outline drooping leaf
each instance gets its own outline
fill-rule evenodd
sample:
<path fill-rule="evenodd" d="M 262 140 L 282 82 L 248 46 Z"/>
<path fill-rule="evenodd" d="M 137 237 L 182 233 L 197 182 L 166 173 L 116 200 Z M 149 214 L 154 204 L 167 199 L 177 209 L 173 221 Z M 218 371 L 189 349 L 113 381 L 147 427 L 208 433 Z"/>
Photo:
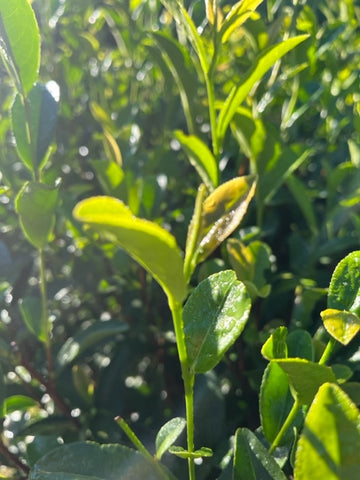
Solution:
<path fill-rule="evenodd" d="M 253 432 L 245 428 L 241 428 L 236 431 L 235 437 L 234 454 L 233 473 L 232 480 L 286 480 L 286 477 L 274 459 L 258 439 Z"/>
<path fill-rule="evenodd" d="M 105 151 L 109 160 L 113 163 L 114 163 L 120 167 L 123 165 L 121 150 L 120 149 L 117 142 L 114 137 L 109 131 L 105 130 L 104 129 L 103 138 L 103 143 Z"/>
<path fill-rule="evenodd" d="M 26 182 L 16 198 L 15 206 L 20 219 L 20 224 L 25 235 L 31 244 L 38 248 L 42 248 L 47 243 L 52 232 L 55 221 L 55 210 L 57 205 L 58 191 L 58 187 L 50 187 L 44 184 L 36 182 Z"/>
<path fill-rule="evenodd" d="M 299 358 L 287 358 L 289 359 L 273 360 L 275 362 L 285 371 L 288 376 L 293 395 L 297 398 L 300 404 L 307 405 L 311 404 L 320 386 L 327 382 L 337 382 L 334 374 L 330 367 Z"/>
<path fill-rule="evenodd" d="M 256 296 L 265 297 L 269 295 L 271 287 L 268 283 L 266 277 L 271 267 L 271 251 L 266 243 L 259 241 L 252 242 L 248 245 L 243 244 L 240 240 L 233 238 L 229 238 L 226 244 L 229 260 L 237 275 L 237 278 L 247 286 L 249 292 L 254 299 Z"/>
<path fill-rule="evenodd" d="M 152 32 L 152 36 L 160 50 L 164 62 L 175 80 L 181 99 L 188 128 L 190 133 L 195 133 L 196 127 L 195 123 L 196 113 L 195 103 L 193 97 L 194 88 L 198 82 L 197 76 L 195 72 L 189 52 L 178 42 L 163 32 Z"/>
<path fill-rule="evenodd" d="M 156 458 L 160 461 L 162 456 L 177 439 L 180 435 L 184 429 L 186 425 L 186 420 L 181 417 L 175 417 L 162 426 L 157 435 L 155 444 L 156 446 Z"/>
<path fill-rule="evenodd" d="M 40 297 L 28 296 L 22 299 L 19 304 L 20 310 L 23 317 L 25 323 L 30 332 L 34 334 L 41 342 L 46 342 L 47 338 L 47 326 L 43 324 L 42 313 L 42 309 Z"/>
<path fill-rule="evenodd" d="M 18 151 L 21 158 L 24 163 L 31 171 L 36 172 L 45 166 L 47 158 L 46 154 L 53 139 L 58 111 L 58 102 L 46 86 L 42 84 L 37 83 L 31 90 L 25 101 L 27 105 L 24 105 L 21 95 L 17 95 L 13 104 L 11 111 L 12 124 Z"/>
<path fill-rule="evenodd" d="M 261 424 L 264 434 L 271 445 L 276 437 L 285 421 L 291 409 L 294 402 L 289 387 L 289 383 L 288 376 L 280 366 L 274 362 L 270 362 L 264 373 L 261 386 L 259 403 L 260 411 Z M 289 428 L 287 432 L 284 436 L 280 445 L 289 443 L 293 436 L 293 428 Z M 302 416 L 300 411 L 293 424 L 293 426 L 300 423 Z"/>
<path fill-rule="evenodd" d="M 262 52 L 255 64 L 246 75 L 242 84 L 233 88 L 225 102 L 220 112 L 217 127 L 217 134 L 218 138 L 223 139 L 227 129 L 233 117 L 237 110 L 257 81 L 261 79 L 263 76 L 275 63 L 278 60 L 288 52 L 294 48 L 308 37 L 307 35 L 302 35 L 300 36 L 292 37 L 274 46 L 272 46 Z"/>
<path fill-rule="evenodd" d="M 258 6 L 264 0 L 241 0 L 234 4 L 229 12 L 226 16 L 223 22 L 220 32 L 220 36 L 224 44 L 233 32 L 238 28 L 251 16 Z"/>
<path fill-rule="evenodd" d="M 180 131 L 176 131 L 175 136 L 187 154 L 191 163 L 198 172 L 202 180 L 210 192 L 214 190 L 218 185 L 219 180 L 218 177 L 218 167 L 215 158 L 210 150 L 204 142 L 198 137 L 194 135 L 186 135 Z"/>
<path fill-rule="evenodd" d="M 194 250 L 193 265 L 205 260 L 215 249 L 224 240 L 238 227 L 247 210 L 250 201 L 254 194 L 256 186 L 256 177 L 252 175 L 235 178 L 221 185 L 212 192 L 204 201 L 201 207 L 201 217 L 197 231 L 196 246 Z"/>
<path fill-rule="evenodd" d="M 297 447 L 294 472 L 296 480 L 318 480 L 326 478 L 328 480 L 343 480 L 360 478 L 360 459 L 358 454 L 360 447 L 360 412 L 338 385 L 325 382 L 320 388 L 307 414 L 302 432 Z"/>
<path fill-rule="evenodd" d="M 189 366 L 195 373 L 204 373 L 217 365 L 225 353 L 239 336 L 244 328 L 249 315 L 250 307 L 250 299 L 245 287 L 242 283 L 237 280 L 234 271 L 224 271 L 213 275 L 202 281 L 192 293 L 184 307 L 183 313 L 185 340 L 187 350 Z"/>
<path fill-rule="evenodd" d="M 328 301 L 327 305 L 329 309 L 346 310 L 360 316 L 360 251 L 354 251 L 341 260 L 336 267 L 331 279 L 328 292 Z"/>
<path fill-rule="evenodd" d="M 157 224 L 133 216 L 131 212 L 120 200 L 110 197 L 100 196 L 90 198 L 79 203 L 74 210 L 74 217 L 112 241 L 118 244 L 125 250 L 137 261 L 146 268 L 149 272 L 160 284 L 166 293 L 180 303 L 186 297 L 186 285 L 183 272 L 183 260 L 175 239 L 171 234 Z"/>
<path fill-rule="evenodd" d="M 53 450 L 40 459 L 32 468 L 29 476 L 29 480 L 110 480 L 118 479 L 125 480 L 131 480 L 143 478 L 149 480 L 159 480 L 164 478 L 156 468 L 154 464 L 148 461 L 138 452 L 121 445 L 116 444 L 110 445 L 100 445 L 95 443 L 85 442 L 78 442 L 76 443 L 63 445 Z"/>
<path fill-rule="evenodd" d="M 322 319 L 325 327 L 329 334 L 342 344 L 346 345 L 356 336 L 360 329 L 360 319 L 357 314 L 353 313 L 349 311 L 333 309 L 330 308 L 325 310 L 320 313 Z"/>
<path fill-rule="evenodd" d="M 30 91 L 37 77 L 40 63 L 40 35 L 34 12 L 28 0 L 0 0 L 0 54 L 3 58 L 18 90 L 26 94 Z"/>
<path fill-rule="evenodd" d="M 276 329 L 266 341 L 262 347 L 261 354 L 268 360 L 284 358 L 287 358 L 288 354 L 287 341 L 286 343 L 287 333 L 287 327 L 281 326 Z"/>
<path fill-rule="evenodd" d="M 111 340 L 116 336 L 128 330 L 128 325 L 120 321 L 114 320 L 110 320 L 108 321 L 97 321 L 85 329 L 80 331 L 73 336 L 68 338 L 59 351 L 57 357 L 58 362 L 61 367 L 65 366 L 71 363 L 82 354 L 100 342 L 107 340 Z"/>

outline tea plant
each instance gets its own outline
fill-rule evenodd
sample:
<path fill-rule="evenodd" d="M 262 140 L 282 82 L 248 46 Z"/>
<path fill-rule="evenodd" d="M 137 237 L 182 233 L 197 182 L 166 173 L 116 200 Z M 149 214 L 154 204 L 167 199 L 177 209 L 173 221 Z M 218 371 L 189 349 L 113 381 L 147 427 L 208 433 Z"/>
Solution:
<path fill-rule="evenodd" d="M 356 479 L 359 475 L 359 382 L 349 380 L 356 371 L 349 360 L 357 354 L 349 348 L 359 330 L 359 250 L 346 255 L 335 268 L 328 290 L 317 286 L 322 273 L 317 260 L 357 244 L 354 234 L 346 238 L 350 222 L 358 224 L 356 213 L 348 214 L 358 195 L 354 184 L 338 208 L 333 205 L 343 184 L 358 166 L 355 136 L 349 143 L 352 164 L 336 168 L 328 183 L 327 215 L 324 228 L 317 225 L 317 213 L 307 197 L 306 166 L 319 151 L 298 141 L 290 142 L 292 124 L 309 110 L 317 95 L 308 99 L 302 88 L 308 66 L 318 69 L 309 35 L 296 35 L 296 27 L 322 40 L 323 32 L 315 36 L 317 18 L 311 5 L 286 5 L 281 13 L 278 2 L 266 2 L 268 20 L 280 15 L 269 31 L 256 9 L 263 7 L 261 0 L 243 0 L 232 6 L 211 0 L 188 9 L 179 0 L 164 0 L 159 23 L 157 2 L 133 2 L 128 8 L 111 1 L 85 13 L 92 27 L 81 36 L 98 56 L 90 64 L 89 112 L 102 131 L 94 136 L 99 157 L 88 161 L 97 179 L 97 189 L 84 179 L 67 187 L 68 166 L 61 171 L 55 161 L 77 136 L 61 137 L 72 102 L 74 115 L 85 116 L 86 100 L 80 81 L 84 72 L 65 55 L 57 74 L 68 101 L 59 117 L 58 153 L 52 147 L 59 104 L 57 83 L 39 84 L 40 36 L 33 10 L 27 0 L 0 1 L 0 52 L 15 94 L 11 102 L 11 130 L 22 167 L 11 169 L 12 149 L 4 149 L 2 171 L 6 198 L 13 197 L 19 224 L 26 240 L 36 251 L 38 274 L 20 292 L 18 307 L 13 301 L 22 269 L 2 284 L 8 305 L 2 312 L 0 397 L 3 426 L 0 453 L 6 464 L 32 479 L 63 478 L 183 478 L 256 479 L 313 478 Z M 174 197 L 165 205 L 156 202 L 157 190 L 152 176 L 135 178 L 146 150 L 155 141 L 150 133 L 142 150 L 138 125 L 116 124 L 116 114 L 108 115 L 114 83 L 107 71 L 112 63 L 99 48 L 98 34 L 107 46 L 111 37 L 129 65 L 140 64 L 139 79 L 150 68 L 156 78 L 137 90 L 141 99 L 136 107 L 131 75 L 122 77 L 130 102 L 115 99 L 112 105 L 129 114 L 147 106 L 149 92 L 161 95 L 156 85 L 161 74 L 169 84 L 168 93 L 181 102 L 183 117 L 171 133 L 176 151 L 181 148 L 203 183 L 199 185 L 182 252 L 175 235 L 177 225 L 166 226 L 169 207 L 189 196 L 173 184 Z M 221 400 L 206 410 L 206 401 L 199 402 L 199 384 L 206 382 L 205 395 L 220 398 L 230 385 L 225 373 L 223 389 L 218 385 L 224 358 L 231 368 L 233 347 L 240 338 L 246 348 L 261 350 L 264 361 L 256 359 L 257 375 L 265 368 L 260 384 L 253 380 L 249 367 L 243 372 L 259 391 L 260 427 L 235 420 L 236 430 L 223 431 Z M 134 346 L 145 349 L 158 336 L 157 355 L 167 341 L 167 361 L 173 359 L 175 345 L 183 384 L 185 416 L 177 416 L 173 407 L 164 416 L 156 398 L 142 381 L 132 397 L 119 387 L 121 405 L 110 399 L 131 365 Z M 292 260 L 293 272 L 275 275 L 272 248 L 262 240 L 273 235 L 265 214 L 281 196 L 285 182 L 312 236 L 307 249 Z M 72 276 L 50 264 L 61 265 L 61 249 L 72 237 L 72 270 L 97 298 L 77 286 L 79 302 L 60 312 L 55 300 L 64 296 L 70 304 Z M 296 308 L 287 328 L 272 318 L 261 332 L 259 321 L 266 322 L 266 307 L 296 287 Z M 68 44 L 79 46 L 76 33 L 81 26 L 80 4 L 63 3 L 53 12 L 49 22 L 56 25 L 62 17 L 68 33 Z M 161 332 L 161 323 L 144 327 L 144 321 L 154 316 L 156 299 L 164 299 L 150 280 L 154 278 L 165 295 L 175 334 Z M 135 416 L 129 415 L 128 405 L 143 395 L 141 415 L 146 409 L 155 441 L 140 440 Z M 280 135 L 266 120 L 266 109 L 275 104 L 282 86 L 292 91 L 282 109 Z M 357 9 L 349 2 L 342 2 L 344 20 L 330 43 L 338 40 L 345 29 L 347 38 L 355 34 Z M 322 327 L 309 329 L 315 305 L 328 292 L 327 307 L 320 312 Z M 113 280 L 94 277 L 99 250 Z M 235 161 L 235 176 L 227 164 L 236 143 L 247 157 Z M 132 291 L 140 291 L 143 320 L 136 326 L 131 318 L 138 300 Z M 284 55 L 299 50 L 308 57 L 281 68 Z M 222 436 L 210 428 L 210 437 L 200 432 L 219 415 Z M 243 226 L 245 215 L 252 216 L 255 201 L 256 228 L 252 231 Z M 167 156 L 158 146 L 145 160 L 157 166 L 156 155 Z M 288 243 L 301 252 L 301 235 L 295 233 Z M 100 74 L 108 84 L 104 92 L 94 88 Z M 145 50 L 159 66 L 141 64 Z M 123 249 L 140 265 L 139 269 L 120 253 Z M 127 374 L 127 385 L 136 384 L 140 378 Z M 124 301 L 126 315 L 118 309 L 118 294 Z M 3 264 L 12 262 L 5 243 Z M 149 357 L 145 356 L 137 371 L 144 372 Z M 135 44 L 146 30 L 140 53 Z M 155 177 L 158 185 L 170 179 L 166 175 Z M 64 325 L 55 317 L 71 313 Z M 331 5 L 323 10 L 331 24 Z M 234 356 L 239 363 L 245 352 L 238 351 Z M 75 24 L 66 20 L 72 8 Z M 102 319 L 88 322 L 97 311 Z M 122 319 L 109 318 L 109 309 Z M 284 40 L 274 41 L 284 29 Z M 118 52 L 111 61 L 122 62 Z M 87 146 L 78 150 L 88 157 Z M 161 305 L 158 317 L 167 315 Z M 245 408 L 251 412 L 251 395 Z M 231 236 L 241 226 L 241 236 Z M 339 221 L 344 212 L 350 221 Z M 95 306 L 98 297 L 104 308 Z M 159 124 L 168 129 L 159 115 Z M 45 15 L 39 5 L 38 16 Z M 144 31 L 136 25 L 143 21 Z M 160 164 L 166 170 L 168 160 Z"/>

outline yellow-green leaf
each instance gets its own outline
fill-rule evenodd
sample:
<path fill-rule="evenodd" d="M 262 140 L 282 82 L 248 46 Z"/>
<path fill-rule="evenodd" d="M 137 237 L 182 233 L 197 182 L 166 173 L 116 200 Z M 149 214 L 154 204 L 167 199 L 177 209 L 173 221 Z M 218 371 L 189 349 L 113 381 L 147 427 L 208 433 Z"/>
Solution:
<path fill-rule="evenodd" d="M 133 216 L 129 208 L 119 200 L 113 197 L 99 196 L 87 199 L 79 203 L 74 210 L 74 217 L 106 238 L 121 246 L 157 280 L 167 295 L 179 302 L 183 301 L 186 295 L 186 285 L 183 272 L 183 259 L 174 237 L 166 230 L 153 222 Z"/>
<path fill-rule="evenodd" d="M 303 430 L 299 440 L 296 452 L 294 475 L 295 480 L 354 480 L 360 478 L 360 414 L 356 406 L 338 385 L 326 383 L 320 387 L 306 417 Z"/>
<path fill-rule="evenodd" d="M 320 313 L 322 319 L 325 327 L 329 334 L 342 344 L 346 345 L 356 336 L 360 329 L 360 318 L 354 313 L 347 311 L 343 311 L 335 309 L 326 309 Z"/>
<path fill-rule="evenodd" d="M 233 6 L 227 15 L 224 21 L 220 31 L 220 36 L 224 44 L 233 32 L 239 27 L 251 16 L 258 6 L 264 0 L 240 0 Z"/>

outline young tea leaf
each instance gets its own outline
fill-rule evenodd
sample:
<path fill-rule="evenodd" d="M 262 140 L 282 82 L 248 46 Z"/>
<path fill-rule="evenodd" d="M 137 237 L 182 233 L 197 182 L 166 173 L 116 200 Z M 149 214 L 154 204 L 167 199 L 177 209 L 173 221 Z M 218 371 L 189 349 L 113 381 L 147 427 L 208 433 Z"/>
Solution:
<path fill-rule="evenodd" d="M 58 193 L 58 188 L 50 187 L 41 183 L 33 182 L 26 182 L 16 198 L 15 206 L 20 218 L 20 224 L 25 235 L 31 244 L 37 248 L 42 248 L 47 243 L 52 232 L 55 221 L 55 210 L 57 205 Z"/>
<path fill-rule="evenodd" d="M 359 456 L 360 444 L 360 414 L 355 405 L 339 386 L 329 383 L 325 383 L 320 388 L 308 412 L 298 444 L 296 453 L 294 474 L 296 480 L 321 480 L 325 478 L 329 480 L 347 480 L 360 478 L 360 460 Z"/>
<path fill-rule="evenodd" d="M 9 72 L 13 78 L 18 91 L 26 95 L 31 89 L 37 77 L 40 63 L 40 36 L 34 12 L 28 0 L 0 0 L 0 55 L 4 60 Z"/>
<path fill-rule="evenodd" d="M 159 283 L 167 294 L 175 299 L 179 303 L 183 301 L 186 295 L 186 285 L 183 272 L 183 259 L 174 237 L 164 229 L 155 223 L 133 216 L 130 210 L 119 200 L 112 197 L 100 196 L 87 199 L 79 203 L 74 210 L 74 217 L 105 237 L 118 244 L 146 269 Z"/>
<path fill-rule="evenodd" d="M 176 131 L 175 135 L 186 153 L 187 154 L 191 164 L 195 167 L 210 193 L 218 186 L 219 179 L 218 178 L 218 167 L 215 159 L 212 153 L 205 143 L 201 139 L 194 135 L 186 135 L 180 131 Z"/>
<path fill-rule="evenodd" d="M 183 431 L 186 425 L 186 419 L 179 417 L 177 417 L 172 419 L 162 426 L 157 435 L 155 444 L 156 446 L 156 458 L 160 461 L 162 456 L 177 439 Z"/>
<path fill-rule="evenodd" d="M 249 430 L 245 428 L 241 428 L 236 431 L 235 438 L 234 454 L 233 473 L 232 480 L 286 480 L 286 477 L 272 456 L 268 452 L 257 437 Z"/>
<path fill-rule="evenodd" d="M 300 36 L 292 37 L 282 42 L 263 51 L 254 66 L 246 75 L 242 84 L 233 88 L 225 102 L 220 112 L 218 122 L 217 134 L 218 138 L 223 139 L 227 128 L 236 112 L 238 108 L 246 97 L 257 81 L 259 81 L 263 76 L 275 63 L 279 59 L 306 39 L 309 35 L 302 35 Z"/>
<path fill-rule="evenodd" d="M 237 280 L 234 271 L 223 271 L 209 277 L 200 283 L 188 299 L 184 307 L 183 313 L 185 342 L 187 350 L 189 366 L 195 373 L 204 373 L 216 366 L 226 352 L 239 336 L 244 328 L 248 318 L 251 304 L 249 296 L 244 285 Z"/>
<path fill-rule="evenodd" d="M 273 360 L 275 362 L 287 373 L 292 391 L 293 395 L 297 398 L 300 404 L 307 405 L 311 404 L 319 388 L 323 383 L 330 382 L 337 382 L 334 374 L 330 367 L 298 358 L 287 358 L 289 359 Z"/>
<path fill-rule="evenodd" d="M 287 333 L 287 327 L 281 326 L 276 329 L 266 341 L 262 347 L 261 354 L 268 360 L 284 358 L 287 358 L 288 354 L 287 341 L 286 343 Z"/>
<path fill-rule="evenodd" d="M 220 30 L 220 36 L 224 44 L 233 32 L 238 28 L 251 16 L 258 6 L 264 0 L 241 0 L 234 4 L 228 14 L 227 14 Z"/>
<path fill-rule="evenodd" d="M 360 329 L 360 319 L 357 314 L 347 311 L 343 310 L 343 311 L 335 309 L 326 309 L 320 313 L 322 319 L 325 327 L 329 334 L 338 341 L 344 345 L 349 344 L 352 339 L 356 336 Z"/>

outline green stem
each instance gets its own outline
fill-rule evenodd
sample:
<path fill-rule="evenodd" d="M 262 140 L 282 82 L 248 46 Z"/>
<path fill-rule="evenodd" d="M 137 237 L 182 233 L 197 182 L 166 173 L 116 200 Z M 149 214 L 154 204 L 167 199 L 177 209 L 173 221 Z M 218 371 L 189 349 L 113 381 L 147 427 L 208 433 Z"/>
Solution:
<path fill-rule="evenodd" d="M 218 164 L 220 157 L 220 146 L 216 127 L 217 123 L 215 103 L 215 94 L 214 85 L 212 80 L 210 72 L 205 72 L 205 80 L 207 92 L 209 113 L 211 133 L 212 137 L 212 143 L 213 153 L 215 158 Z"/>
<path fill-rule="evenodd" d="M 321 365 L 325 364 L 328 360 L 337 342 L 335 338 L 331 337 L 330 338 L 326 347 L 318 363 Z"/>
<path fill-rule="evenodd" d="M 185 393 L 185 403 L 187 427 L 187 449 L 190 453 L 194 452 L 194 396 L 193 392 L 195 376 L 193 372 L 189 369 L 184 333 L 183 319 L 182 314 L 183 312 L 182 305 L 174 300 L 173 298 L 169 297 L 169 306 L 172 313 L 173 320 L 181 369 Z M 194 458 L 189 457 L 188 460 L 189 480 L 195 480 L 195 467 Z"/>
<path fill-rule="evenodd" d="M 44 253 L 42 247 L 39 250 L 39 255 L 40 283 L 41 307 L 41 319 L 42 329 L 45 333 L 45 345 L 48 371 L 48 375 L 50 383 L 53 383 L 54 377 L 54 370 L 53 359 L 51 349 L 51 328 L 50 323 L 48 318 L 47 299 L 47 288 L 46 281 L 45 266 Z"/>
<path fill-rule="evenodd" d="M 301 405 L 297 397 L 285 421 L 276 437 L 270 447 L 269 452 L 269 453 L 273 453 L 274 451 L 279 445 L 281 441 L 293 422 L 297 414 L 301 407 Z"/>

